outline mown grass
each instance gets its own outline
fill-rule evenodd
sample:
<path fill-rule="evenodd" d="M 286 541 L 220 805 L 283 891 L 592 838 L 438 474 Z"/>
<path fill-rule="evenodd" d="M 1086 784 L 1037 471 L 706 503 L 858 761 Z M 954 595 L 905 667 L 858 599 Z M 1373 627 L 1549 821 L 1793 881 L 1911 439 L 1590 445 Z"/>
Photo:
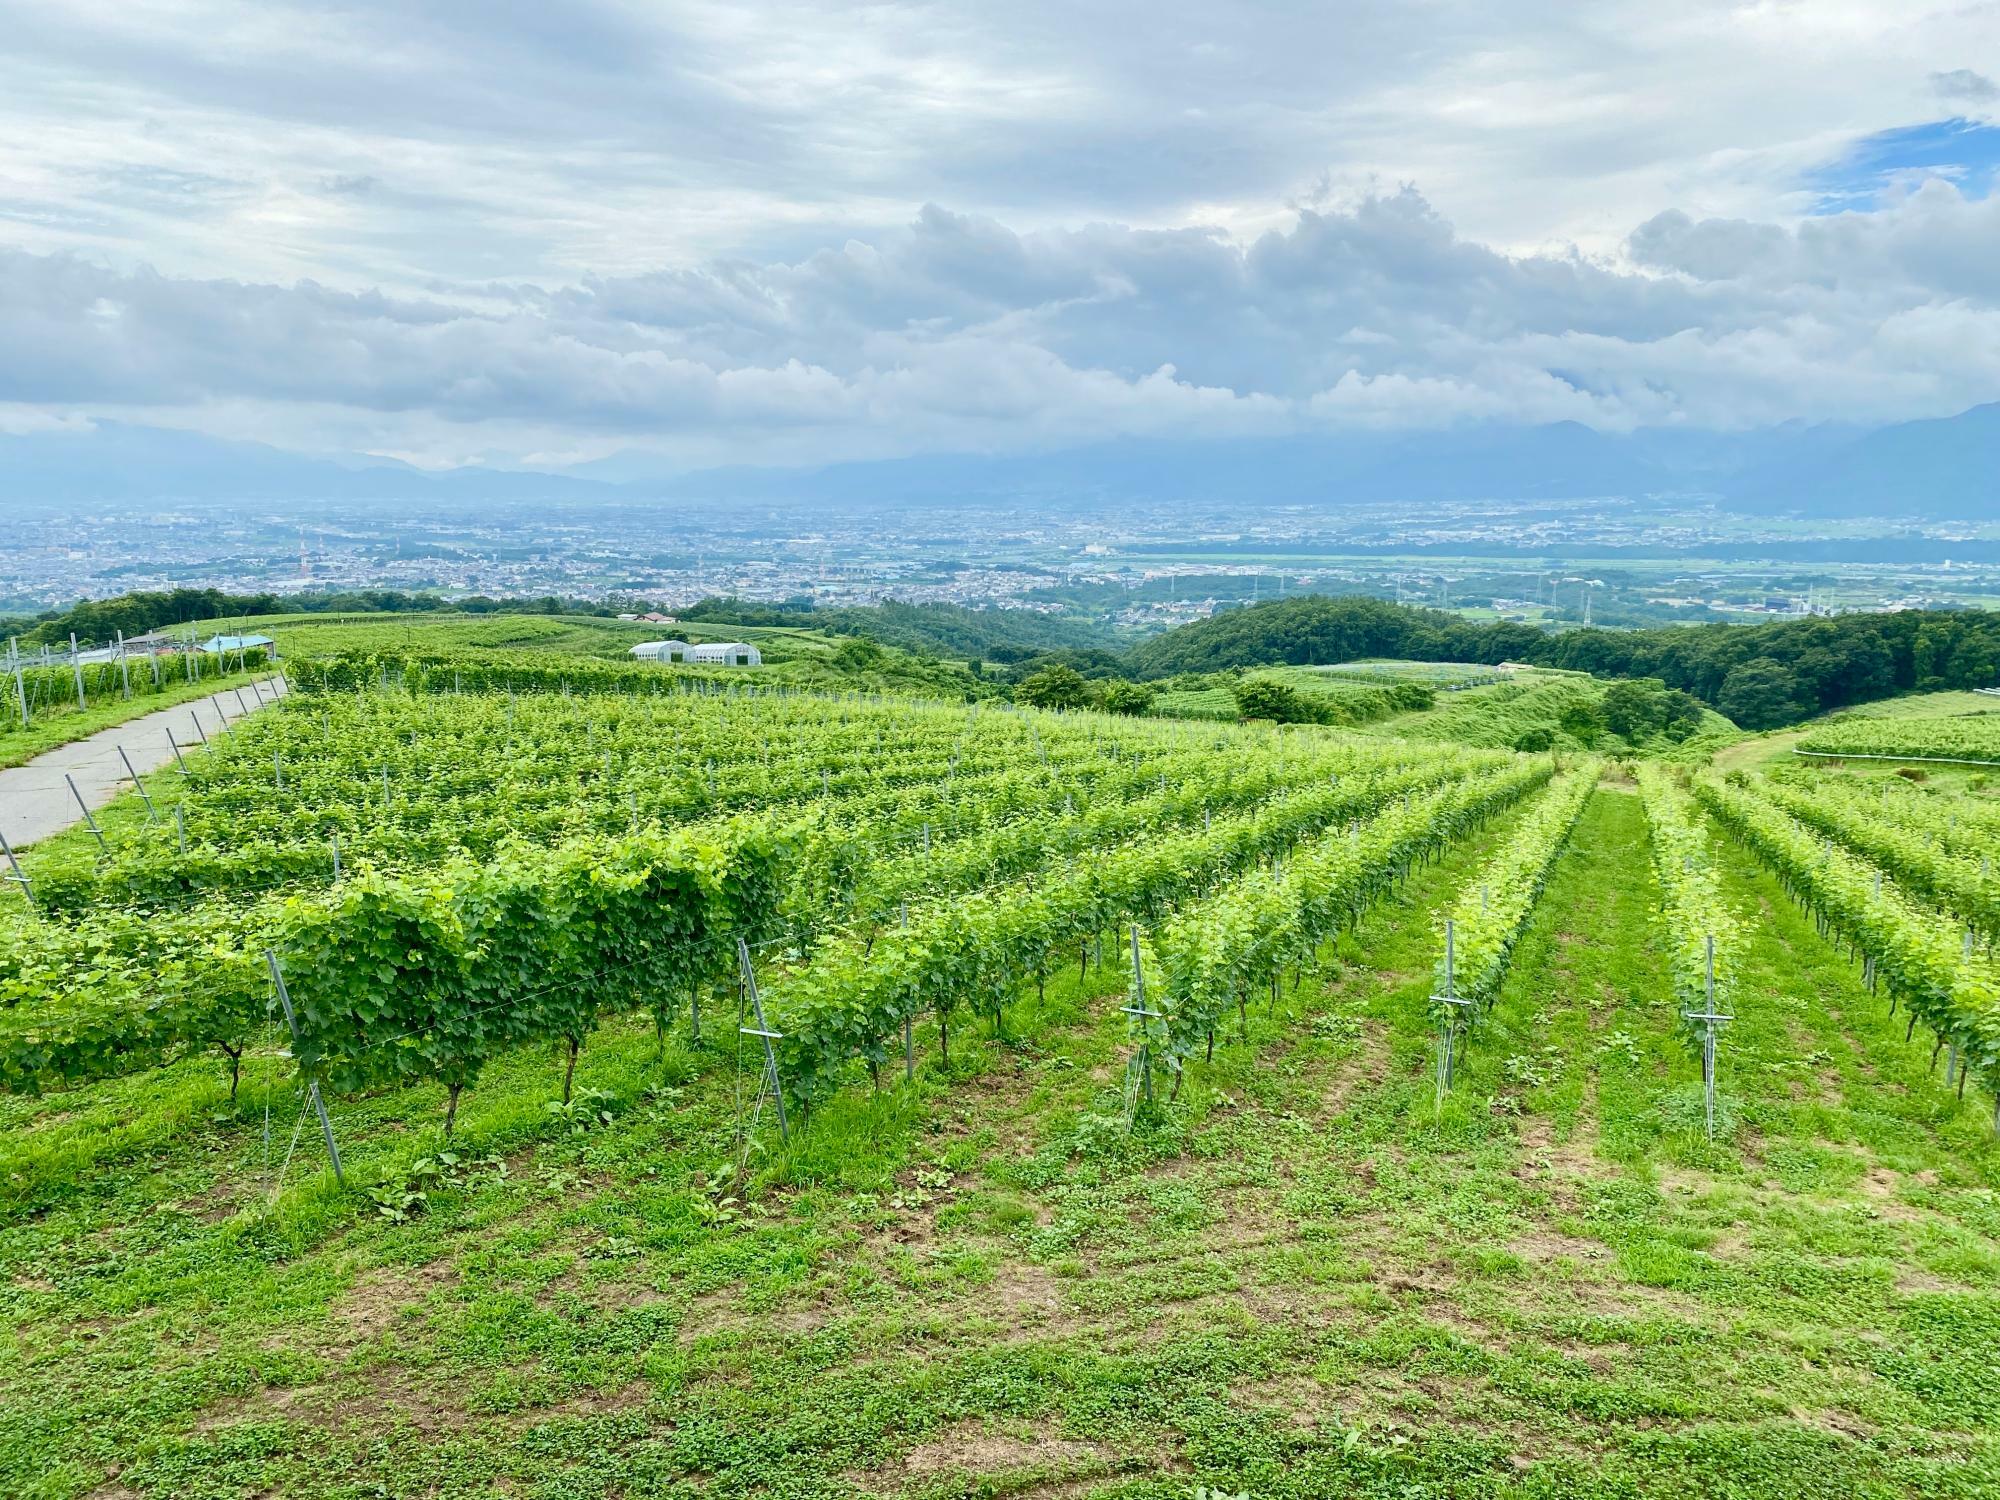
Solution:
<path fill-rule="evenodd" d="M 1723 1058 L 1724 1139 L 1701 1134 L 1697 1073 L 1668 1001 L 1637 798 L 1609 786 L 1592 800 L 1447 1101 L 1433 1098 L 1426 1012 L 1438 911 L 1501 828 L 1414 878 L 1194 1068 L 1177 1104 L 1127 1130 L 1120 1083 L 1130 1047 L 1122 968 L 1063 973 L 1009 1016 L 1010 1043 L 965 1029 L 943 1069 L 928 1033 L 916 1085 L 850 1089 L 783 1151 L 764 1128 L 739 1174 L 735 1043 L 702 1049 L 617 1027 L 591 1043 L 579 1080 L 610 1095 L 611 1120 L 573 1134 L 549 1112 L 558 1059 L 523 1053 L 467 1096 L 463 1181 L 399 1224 L 329 1182 L 308 1126 L 281 1193 L 270 1192 L 298 1108 L 275 1059 L 259 1059 L 234 1110 L 207 1061 L 57 1099 L 6 1105 L 0 1231 L 0 1491 L 27 1496 L 1176 1496 L 1203 1486 L 1258 1496 L 1965 1496 L 2000 1492 L 1996 1156 L 1978 1107 L 1953 1101 L 1900 1031 L 1753 864 L 1722 854 L 1754 936 Z M 439 1145 L 431 1090 L 338 1103 L 335 1118 L 357 1178 L 397 1177 Z M 261 1099 L 271 1084 L 272 1166 L 265 1166 Z"/>

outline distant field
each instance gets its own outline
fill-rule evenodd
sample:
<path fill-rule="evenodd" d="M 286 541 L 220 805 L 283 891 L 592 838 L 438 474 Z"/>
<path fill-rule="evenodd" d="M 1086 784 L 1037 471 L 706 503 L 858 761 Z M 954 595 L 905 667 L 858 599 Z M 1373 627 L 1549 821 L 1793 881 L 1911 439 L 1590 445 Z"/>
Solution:
<path fill-rule="evenodd" d="M 1376 659 L 1368 659 L 1303 669 L 1330 679 L 1386 680 L 1442 688 L 1453 688 L 1508 680 L 1510 674 L 1486 664 Z"/>
<path fill-rule="evenodd" d="M 1855 717 L 1829 723 L 1802 736 L 1797 749 L 1811 754 L 1967 762 L 2000 766 L 2000 713 L 1939 717 Z"/>
<path fill-rule="evenodd" d="M 658 625 L 587 616 L 429 614 L 363 615 L 293 614 L 201 622 L 195 631 L 262 632 L 276 638 L 281 657 L 319 656 L 349 651 L 459 650 L 464 649 L 533 650 L 607 659 L 626 657 L 632 644 L 675 637 L 695 643 L 740 640 L 757 644 L 771 663 L 827 656 L 833 645 L 817 633 L 790 628 L 708 624 Z"/>
<path fill-rule="evenodd" d="M 1238 716 L 1235 699 L 1227 688 L 1218 686 L 1197 690 L 1164 692 L 1155 697 L 1154 714 L 1164 717 L 1234 721 Z"/>
<path fill-rule="evenodd" d="M 1586 676 L 1546 676 L 1469 688 L 1442 698 L 1434 709 L 1390 719 L 1378 727 L 1378 732 L 1403 737 L 1492 748 L 1508 748 L 1530 730 L 1547 729 L 1555 734 L 1557 745 L 1582 749 L 1580 743 L 1559 728 L 1564 711 L 1576 704 L 1595 704 L 1610 685 Z"/>
<path fill-rule="evenodd" d="M 1837 714 L 1827 716 L 1827 722 L 1859 718 L 1873 719 L 1896 718 L 1940 718 L 1960 715 L 2000 713 L 2000 697 L 1969 691 L 1945 691 L 1886 699 L 1840 710 Z"/>

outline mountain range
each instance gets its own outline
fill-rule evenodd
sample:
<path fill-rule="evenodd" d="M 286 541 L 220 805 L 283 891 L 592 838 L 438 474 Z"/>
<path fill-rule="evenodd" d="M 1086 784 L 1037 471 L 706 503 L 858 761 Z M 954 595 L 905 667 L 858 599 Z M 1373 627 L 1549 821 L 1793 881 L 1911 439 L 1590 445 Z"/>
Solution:
<path fill-rule="evenodd" d="M 1739 433 L 1651 430 L 1616 436 L 1571 423 L 1526 427 L 1480 426 L 1423 432 L 1362 432 L 1208 441 L 1122 439 L 1068 450 L 1020 455 L 944 454 L 793 469 L 742 467 L 668 473 L 649 454 L 623 453 L 561 472 L 466 468 L 437 472 L 375 457 L 325 459 L 183 431 L 103 421 L 88 429 L 0 435 L 0 504 L 18 510 L 109 502 L 218 503 L 589 501 L 604 503 L 731 501 L 803 505 L 910 507 L 1048 502 L 1079 510 L 1156 503 L 1340 506 L 1357 504 L 1707 497 L 1742 513 L 1933 520 L 1988 518 L 2000 513 L 2000 402 L 1949 417 L 1873 428 L 1794 424 Z"/>

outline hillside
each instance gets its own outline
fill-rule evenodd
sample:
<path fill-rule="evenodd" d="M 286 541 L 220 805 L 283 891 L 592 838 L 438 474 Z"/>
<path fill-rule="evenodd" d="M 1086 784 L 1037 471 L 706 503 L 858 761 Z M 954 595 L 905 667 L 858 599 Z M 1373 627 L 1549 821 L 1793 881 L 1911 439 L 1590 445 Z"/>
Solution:
<path fill-rule="evenodd" d="M 1992 512 L 2000 453 L 2000 405 L 1985 405 L 1946 418 L 1862 428 L 1838 424 L 1788 424 L 1743 433 L 1659 428 L 1621 436 L 1567 421 L 1537 426 L 1478 424 L 1418 433 L 1352 430 L 1254 439 L 1125 439 L 1019 454 L 932 452 L 902 458 L 815 466 L 688 469 L 645 453 L 615 454 L 558 471 L 464 468 L 428 472 L 370 454 L 334 461 L 189 432 L 101 420 L 84 429 L 0 435 L 6 498 L 20 506 L 53 507 L 108 500 L 241 501 L 280 493 L 313 500 L 415 501 L 448 512 L 494 502 L 564 499 L 609 504 L 752 502 L 871 508 L 933 505 L 945 498 L 980 507 L 1026 502 L 1086 511 L 1162 501 L 1339 505 L 1706 494 L 1746 512 L 1981 518 Z"/>
<path fill-rule="evenodd" d="M 0 890 L 0 1286 L 16 1357 L 0 1365 L 0 1489 L 41 1497 L 658 1495 L 1183 1500 L 1189 1495 L 1737 1496 L 1982 1494 L 2000 1480 L 1988 1382 L 2000 1153 L 1988 1124 L 2000 1067 L 1976 1042 L 1991 961 L 1934 962 L 2000 922 L 1976 862 L 1995 804 L 1889 777 L 1744 783 L 1421 740 L 1389 718 L 1365 733 L 1136 719 L 797 690 L 780 672 L 850 644 L 764 626 L 784 668 L 720 680 L 620 663 L 617 622 L 443 620 L 420 662 L 399 619 L 298 625 L 293 691 L 105 812 L 26 856 L 34 903 Z M 1604 702 L 1602 682 L 1379 664 L 1351 680 L 1428 678 L 1427 732 L 1502 744 L 1535 697 Z M 1687 1013 L 1709 998 L 1732 1016 L 1710 1063 Z M 295 1026 L 273 1021 L 274 965 Z"/>
<path fill-rule="evenodd" d="M 1127 656 L 1133 673 L 1149 679 L 1233 667 L 1328 664 L 1376 656 L 1482 663 L 1517 661 L 1610 677 L 1652 677 L 1693 695 L 1750 729 L 1772 727 L 1820 712 L 1905 692 L 1990 686 L 2000 680 L 2000 613 L 1966 610 L 1863 614 L 1741 625 L 1721 624 L 1639 630 L 1578 629 L 1552 634 L 1518 624 L 1474 624 L 1454 615 L 1367 599 L 1305 595 L 1223 612 L 1141 642 Z"/>

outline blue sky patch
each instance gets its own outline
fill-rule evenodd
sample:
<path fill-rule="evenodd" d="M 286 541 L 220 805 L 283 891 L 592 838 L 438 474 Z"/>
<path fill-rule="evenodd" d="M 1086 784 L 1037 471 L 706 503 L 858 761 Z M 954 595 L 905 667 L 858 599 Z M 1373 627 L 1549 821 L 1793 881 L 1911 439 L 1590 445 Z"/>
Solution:
<path fill-rule="evenodd" d="M 1948 178 L 1967 198 L 1983 198 L 1991 191 L 2000 172 L 2000 126 L 1956 117 L 1883 131 L 1858 139 L 1840 159 L 1808 172 L 1805 185 L 1819 194 L 1812 211 L 1817 214 L 1872 210 L 1897 193 L 1933 175 Z"/>

